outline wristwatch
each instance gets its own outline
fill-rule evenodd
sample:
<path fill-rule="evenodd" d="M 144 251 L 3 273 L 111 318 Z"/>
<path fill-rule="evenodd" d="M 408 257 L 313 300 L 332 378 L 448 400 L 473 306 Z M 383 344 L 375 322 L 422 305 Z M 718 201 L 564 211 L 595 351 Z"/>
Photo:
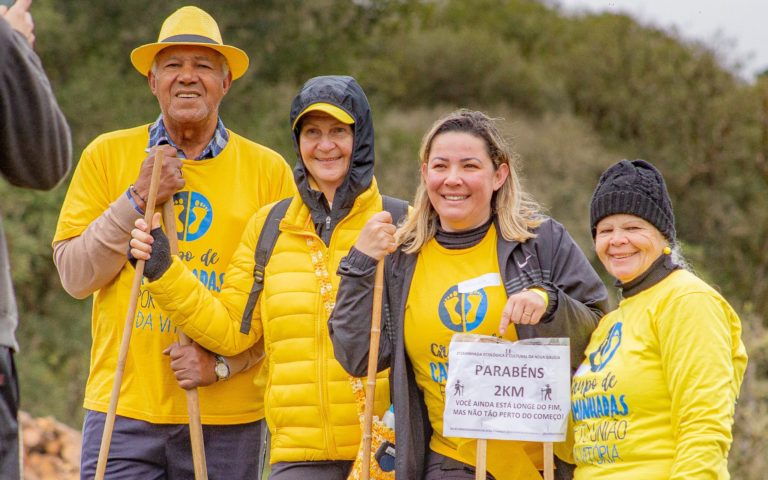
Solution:
<path fill-rule="evenodd" d="M 220 355 L 215 355 L 215 364 L 214 371 L 218 381 L 225 380 L 229 378 L 230 374 L 230 368 L 228 363 L 224 357 Z"/>

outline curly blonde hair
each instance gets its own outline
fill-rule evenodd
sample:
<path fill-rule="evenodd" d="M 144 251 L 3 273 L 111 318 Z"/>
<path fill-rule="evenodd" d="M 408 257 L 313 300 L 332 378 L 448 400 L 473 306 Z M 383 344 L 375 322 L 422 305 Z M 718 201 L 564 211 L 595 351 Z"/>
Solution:
<path fill-rule="evenodd" d="M 463 109 L 459 109 L 437 120 L 423 138 L 420 149 L 420 164 L 427 164 L 434 139 L 439 135 L 450 132 L 461 132 L 473 135 L 484 141 L 495 170 L 505 163 L 509 168 L 509 174 L 503 184 L 492 196 L 492 214 L 497 217 L 502 236 L 505 240 L 523 242 L 536 236 L 531 230 L 541 224 L 544 220 L 540 206 L 527 194 L 521 190 L 520 180 L 515 167 L 518 159 L 517 154 L 512 152 L 497 127 L 494 120 L 482 112 Z M 414 201 L 413 210 L 406 221 L 397 231 L 397 242 L 407 254 L 417 252 L 436 235 L 438 215 L 429 199 L 424 178 L 421 174 Z"/>

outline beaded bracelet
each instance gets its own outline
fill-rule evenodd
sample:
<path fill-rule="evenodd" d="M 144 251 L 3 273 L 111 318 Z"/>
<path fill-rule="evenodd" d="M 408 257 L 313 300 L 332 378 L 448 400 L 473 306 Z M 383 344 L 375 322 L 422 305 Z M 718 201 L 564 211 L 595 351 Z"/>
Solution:
<path fill-rule="evenodd" d="M 129 186 L 129 190 L 133 193 L 145 204 L 147 203 L 146 199 L 140 195 L 140 194 L 134 185 L 135 184 L 130 184 Z"/>

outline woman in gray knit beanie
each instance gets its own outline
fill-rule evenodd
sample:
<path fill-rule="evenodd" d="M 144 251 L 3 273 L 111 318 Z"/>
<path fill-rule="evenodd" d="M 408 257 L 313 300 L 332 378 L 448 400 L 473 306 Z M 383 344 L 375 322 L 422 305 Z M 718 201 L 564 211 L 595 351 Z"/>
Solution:
<path fill-rule="evenodd" d="M 604 317 L 593 334 L 586 350 L 586 358 L 573 377 L 572 414 L 574 423 L 576 479 L 611 479 L 642 478 L 646 480 L 707 478 L 728 479 L 727 456 L 731 444 L 734 409 L 747 362 L 739 317 L 720 294 L 673 259 L 671 253 L 677 242 L 672 206 L 661 172 L 644 160 L 623 160 L 608 168 L 602 175 L 592 197 L 590 219 L 596 253 L 608 272 L 616 278 L 622 297 L 618 308 Z"/>

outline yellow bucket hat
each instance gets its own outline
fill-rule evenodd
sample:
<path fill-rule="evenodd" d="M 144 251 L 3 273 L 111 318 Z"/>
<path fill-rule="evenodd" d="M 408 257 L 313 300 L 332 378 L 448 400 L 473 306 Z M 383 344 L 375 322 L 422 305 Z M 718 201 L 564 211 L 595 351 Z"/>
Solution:
<path fill-rule="evenodd" d="M 169 16 L 163 23 L 156 43 L 147 44 L 136 48 L 131 52 L 131 61 L 134 67 L 141 73 L 147 76 L 155 57 L 159 51 L 170 46 L 179 45 L 192 45 L 210 48 L 217 51 L 223 55 L 228 63 L 233 79 L 241 77 L 247 69 L 249 64 L 249 58 L 245 52 L 235 47 L 223 44 L 222 38 L 217 23 L 208 13 L 197 7 L 186 6 L 179 9 Z"/>
<path fill-rule="evenodd" d="M 350 125 L 355 123 L 353 118 L 344 110 L 332 104 L 320 102 L 308 106 L 296 117 L 291 129 L 295 129 L 300 119 L 307 114 L 314 111 L 317 111 L 325 113 L 335 118 L 342 123 Z"/>

